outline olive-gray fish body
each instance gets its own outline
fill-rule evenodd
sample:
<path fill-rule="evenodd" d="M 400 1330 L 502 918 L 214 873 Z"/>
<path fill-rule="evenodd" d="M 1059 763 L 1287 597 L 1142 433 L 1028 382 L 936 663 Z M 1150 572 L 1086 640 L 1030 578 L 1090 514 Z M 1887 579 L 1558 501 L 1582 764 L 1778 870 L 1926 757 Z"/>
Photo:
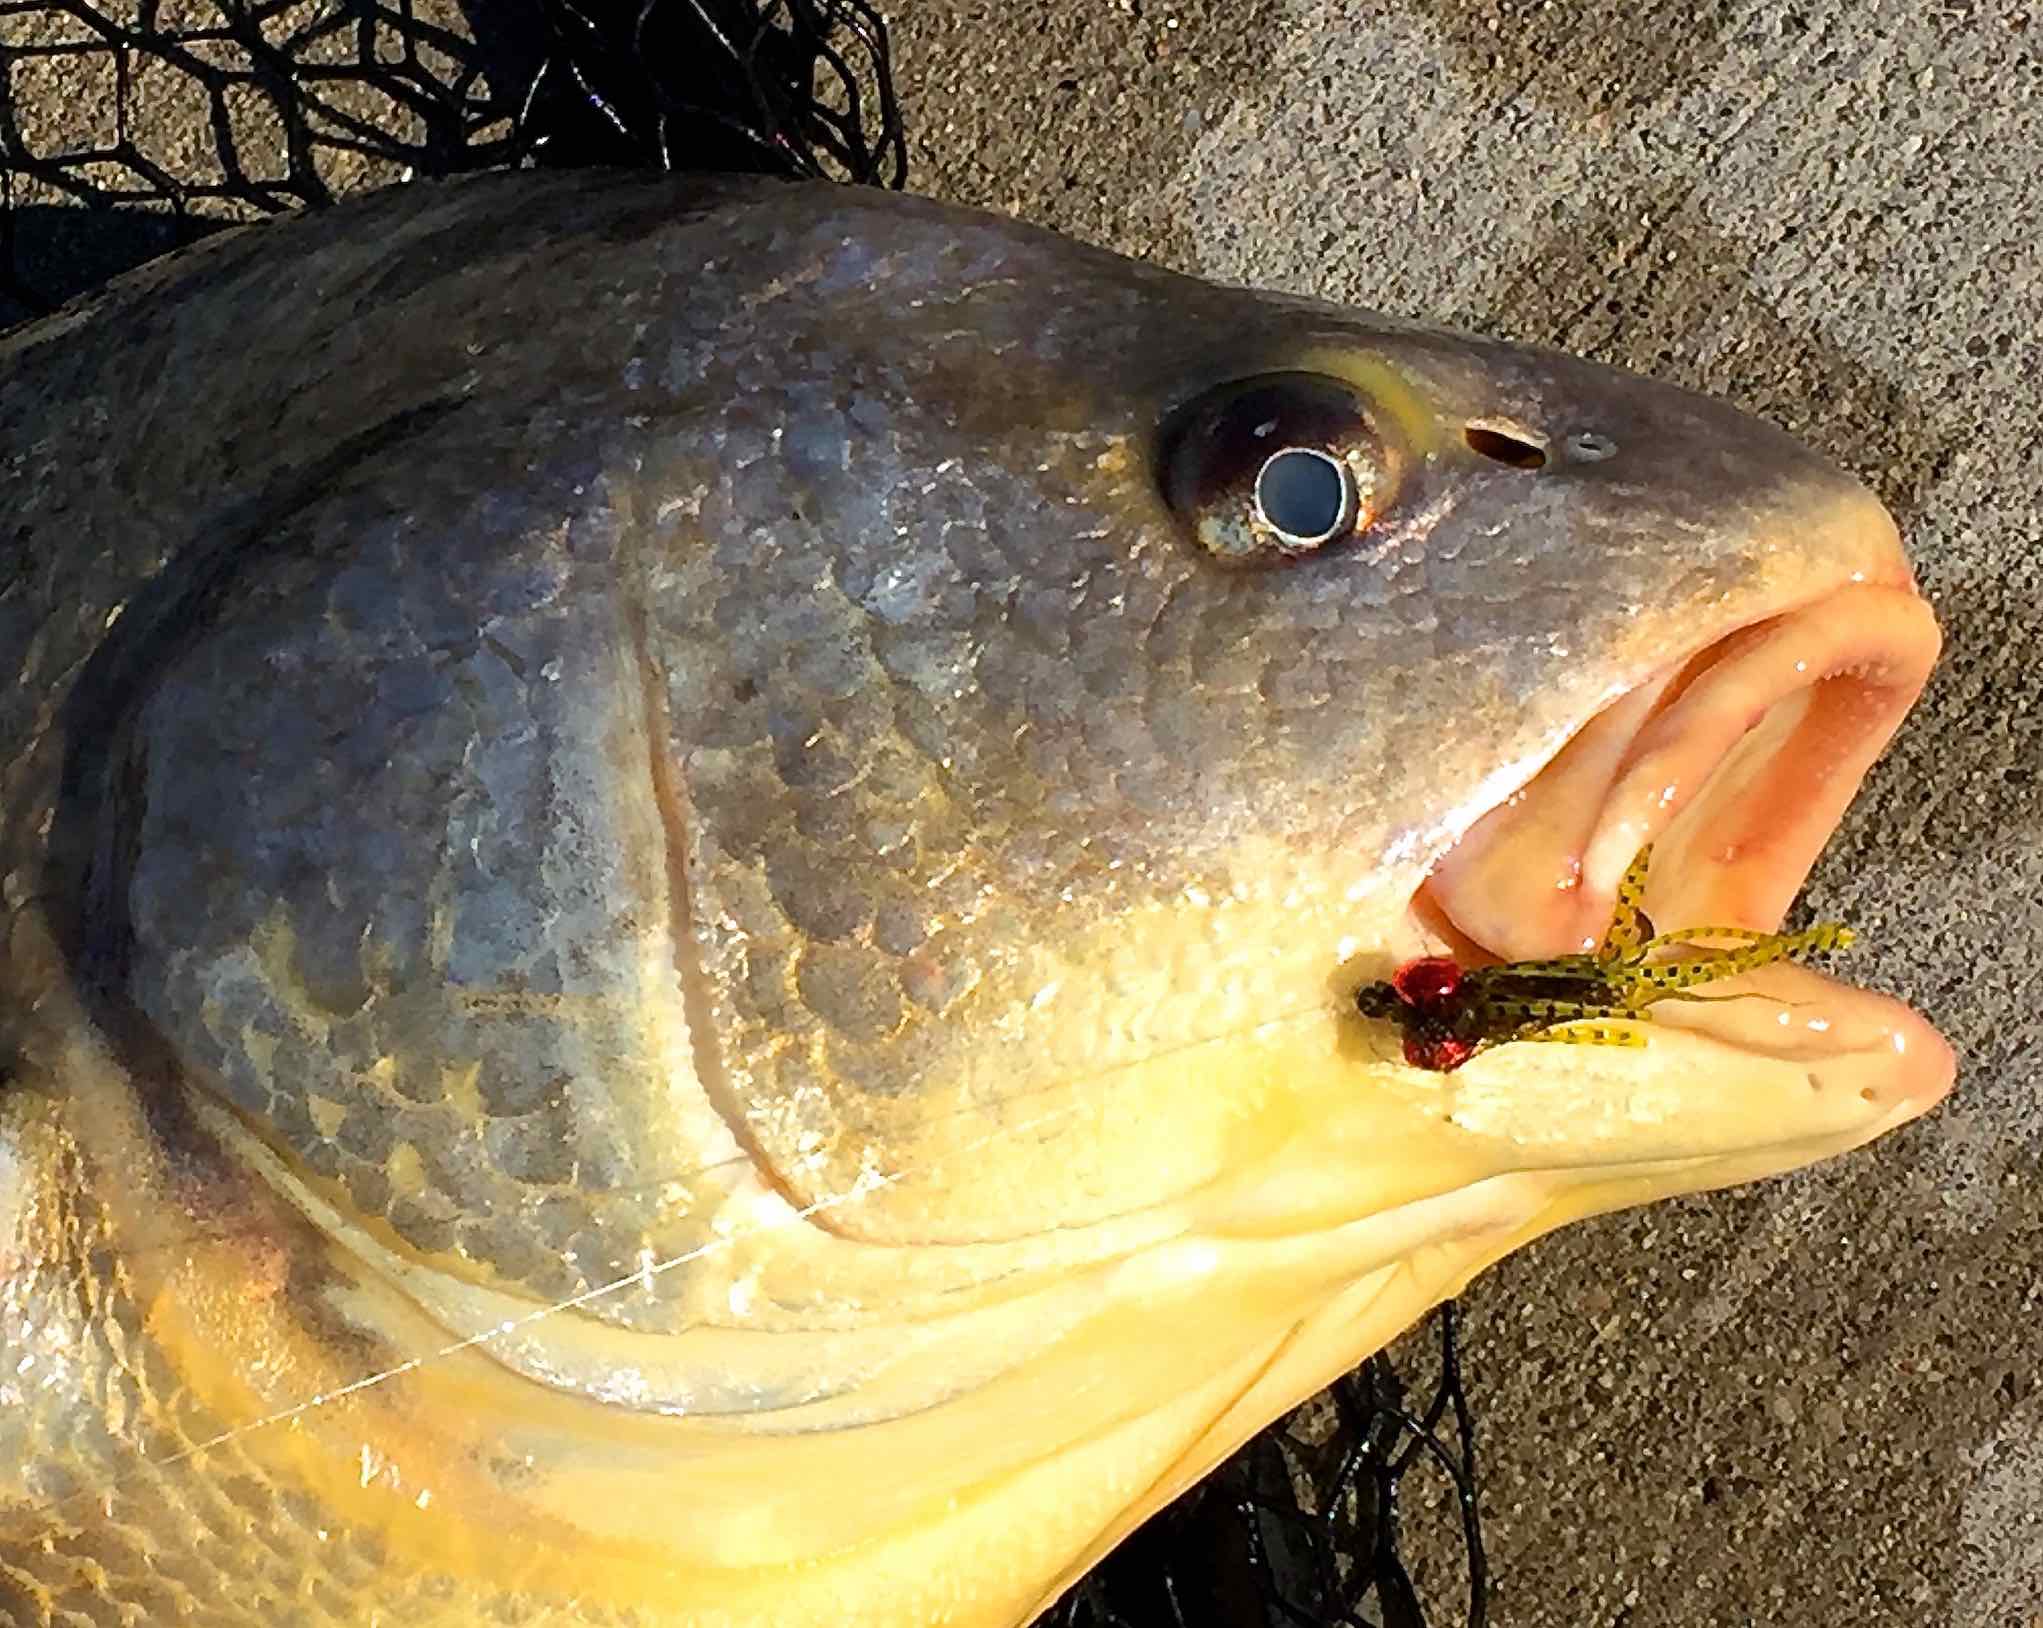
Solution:
<path fill-rule="evenodd" d="M 1941 1096 L 1950 1058 L 1913 1013 L 1844 987 L 1781 969 L 1632 1049 L 1505 1045 L 1447 1078 L 1409 1067 L 1351 997 L 1411 954 L 1548 955 L 1594 942 L 1631 856 L 1654 841 L 1653 919 L 1770 927 L 1927 673 L 1937 642 L 1885 513 L 1843 473 L 1727 406 L 1560 355 L 1176 276 L 1003 219 L 847 188 L 530 174 L 415 187 L 202 244 L 0 344 L 0 459 L 10 503 L 0 575 L 0 1065 L 0 1474 L 0 1618 L 13 1622 L 800 1624 L 1022 1621 L 1157 1503 L 1511 1246 L 1577 1213 L 1780 1169 L 1866 1140 Z"/>

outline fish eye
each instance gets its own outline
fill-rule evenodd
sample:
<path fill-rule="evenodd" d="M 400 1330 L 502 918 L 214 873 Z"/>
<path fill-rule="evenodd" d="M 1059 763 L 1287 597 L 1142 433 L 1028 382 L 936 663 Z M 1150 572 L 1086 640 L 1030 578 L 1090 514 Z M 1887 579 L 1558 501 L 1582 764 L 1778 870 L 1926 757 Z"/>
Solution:
<path fill-rule="evenodd" d="M 1165 426 L 1162 475 L 1166 498 L 1203 552 L 1226 563 L 1270 563 L 1319 553 L 1365 530 L 1383 512 L 1393 484 L 1391 462 L 1364 397 L 1344 382 L 1316 374 L 1290 373 L 1264 376 L 1224 386 L 1188 404 Z"/>

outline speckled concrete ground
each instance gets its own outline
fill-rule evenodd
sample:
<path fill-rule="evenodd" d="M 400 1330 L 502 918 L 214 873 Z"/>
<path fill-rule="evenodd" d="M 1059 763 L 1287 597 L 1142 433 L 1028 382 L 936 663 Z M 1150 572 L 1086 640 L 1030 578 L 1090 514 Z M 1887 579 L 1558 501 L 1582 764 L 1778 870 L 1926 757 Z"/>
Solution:
<path fill-rule="evenodd" d="M 1958 1093 L 1944 1110 L 1862 1155 L 1777 1183 L 1578 1226 L 1506 1262 L 1469 1295 L 1470 1375 L 1480 1405 L 1498 1620 L 1512 1628 L 1856 1627 L 1866 1623 L 2043 1626 L 2043 1416 L 2037 1332 L 2043 1313 L 2043 1028 L 2029 1009 L 2043 983 L 2043 707 L 2043 442 L 2037 430 L 2043 324 L 2043 23 L 2015 0 L 1186 0 L 911 0 L 894 8 L 920 189 L 999 208 L 1209 275 L 1281 286 L 1550 343 L 1727 395 L 1785 424 L 1872 479 L 1902 518 L 1950 640 L 1939 678 L 1816 874 L 1813 902 L 1865 930 L 1857 971 L 1929 1010 L 1966 1058 Z M 82 283 L 131 247 L 44 221 L 35 249 L 54 278 Z M 173 101 L 140 111 L 148 142 L 202 154 L 201 110 Z M 88 114 L 44 69 L 15 103 L 54 123 Z"/>

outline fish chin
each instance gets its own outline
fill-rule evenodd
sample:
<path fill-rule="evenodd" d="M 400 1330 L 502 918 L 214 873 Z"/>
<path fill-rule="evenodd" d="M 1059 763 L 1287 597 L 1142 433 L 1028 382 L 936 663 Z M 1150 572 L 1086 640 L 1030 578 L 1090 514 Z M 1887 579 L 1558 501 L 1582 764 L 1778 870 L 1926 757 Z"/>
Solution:
<path fill-rule="evenodd" d="M 1540 957 L 1592 949 L 1610 919 L 1618 882 L 1641 847 L 1654 845 L 1644 907 L 1660 932 L 1720 927 L 1775 931 L 1864 776 L 1922 689 L 1939 649 L 1939 634 L 1931 610 L 1905 582 L 1854 580 L 1744 626 L 1663 666 L 1588 722 L 1525 787 L 1477 821 L 1420 888 L 1414 913 L 1470 964 Z M 1947 1093 L 1956 1067 L 1949 1047 L 1923 1019 L 1899 1002 L 1797 967 L 1777 966 L 1711 985 L 1712 1000 L 1656 1006 L 1654 1043 L 1630 1062 L 1632 1074 L 1764 1077 L 1779 1073 L 1797 1096 L 1848 1096 L 1862 1106 L 1860 1120 L 1884 1122 L 1898 1106 L 1920 1114 Z M 1745 1132 L 1795 1140 L 1806 1127 L 1778 1122 L 1781 1098 L 1762 1092 Z"/>
<path fill-rule="evenodd" d="M 1343 1230 L 1383 1239 L 1404 1234 L 1409 1244 L 1386 1264 L 1351 1277 L 1310 1306 L 1273 1346 L 1235 1374 L 1225 1405 L 1188 1433 L 1187 1447 L 1046 1589 L 1039 1605 L 1047 1606 L 1134 1529 L 1210 1473 L 1268 1423 L 1350 1371 L 1361 1357 L 1379 1350 L 1497 1261 L 1548 1232 L 1586 1216 L 1770 1177 L 1845 1152 L 1912 1118 L 1920 1107 L 1906 1102 L 1870 1119 L 1845 1111 L 1829 1134 L 1716 1154 L 1639 1157 L 1597 1168 L 1564 1164 L 1503 1174 L 1408 1204 Z M 1488 1073 L 1488 1089 L 1463 1094 L 1471 1129 L 1483 1120 L 1480 1101 L 1528 1100 L 1525 1087 L 1541 1077 L 1492 1073 L 1499 1052 L 1480 1057 L 1463 1074 Z M 1183 1415 L 1210 1400 L 1189 1389 L 1175 1404 Z M 1671 1134 L 1669 1148 L 1687 1144 L 1686 1134 Z M 1518 1047 L 1521 1058 L 1539 1048 Z M 1501 1118 L 1486 1128 L 1504 1130 Z"/>

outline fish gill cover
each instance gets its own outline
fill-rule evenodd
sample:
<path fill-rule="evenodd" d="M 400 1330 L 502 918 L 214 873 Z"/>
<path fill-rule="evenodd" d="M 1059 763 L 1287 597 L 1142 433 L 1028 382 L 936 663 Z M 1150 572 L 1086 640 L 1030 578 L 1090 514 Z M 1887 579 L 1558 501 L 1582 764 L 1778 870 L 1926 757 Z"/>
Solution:
<path fill-rule="evenodd" d="M 625 165 L 681 171 L 744 171 L 900 188 L 908 159 L 883 17 L 867 0 L 111 0 L 0 0 L 0 328 L 43 312 L 123 271 L 227 223 L 331 202 L 344 193 L 411 178 L 532 165 Z M 1472 1419 L 1460 1374 L 1453 1303 L 1433 1314 L 1431 1358 L 1423 1335 L 1406 1340 L 1397 1361 L 1381 1353 L 1254 1438 L 1207 1480 L 1131 1536 L 1042 1619 L 1056 1628 L 1432 1628 L 1485 1621 L 1486 1601 Z M 1403 1522 L 1412 1503 L 1430 1512 L 1429 1552 L 1459 1547 L 1460 1577 L 1417 1582 Z"/>

